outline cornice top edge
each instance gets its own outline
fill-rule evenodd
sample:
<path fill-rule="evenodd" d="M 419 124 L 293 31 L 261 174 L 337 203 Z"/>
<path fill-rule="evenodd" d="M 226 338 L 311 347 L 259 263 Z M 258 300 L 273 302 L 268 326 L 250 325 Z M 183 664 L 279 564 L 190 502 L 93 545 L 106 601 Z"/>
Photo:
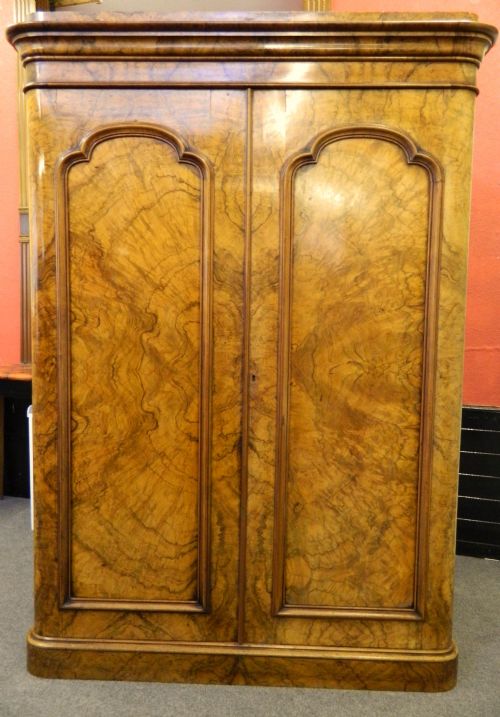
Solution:
<path fill-rule="evenodd" d="M 27 21 L 7 27 L 7 37 L 13 46 L 22 45 L 23 60 L 32 55 L 49 57 L 69 55 L 74 47 L 86 44 L 83 56 L 90 59 L 96 52 L 120 56 L 120 41 L 134 47 L 134 55 L 141 55 L 141 44 L 146 54 L 151 55 L 151 44 L 156 43 L 159 57 L 165 54 L 170 44 L 174 47 L 182 43 L 182 56 L 190 55 L 189 46 L 196 47 L 195 56 L 217 54 L 237 59 L 239 51 L 243 56 L 247 47 L 252 47 L 251 55 L 273 56 L 272 43 L 284 42 L 280 49 L 292 58 L 298 52 L 313 57 L 343 54 L 347 48 L 348 54 L 364 56 L 381 51 L 391 58 L 416 54 L 427 56 L 421 43 L 429 41 L 429 56 L 469 56 L 479 62 L 496 41 L 498 33 L 495 27 L 477 21 L 475 15 L 464 13 L 449 14 L 441 13 L 422 14 L 398 13 L 377 14 L 373 13 L 246 13 L 185 13 L 153 14 L 99 13 L 92 17 L 71 13 L 51 13 L 35 13 Z M 460 52 L 461 42 L 475 47 Z M 411 53 L 412 41 L 418 46 L 418 52 Z M 440 40 L 447 40 L 447 47 L 440 48 Z M 201 45 L 208 50 L 200 53 Z M 213 43 L 213 52 L 207 49 Z"/>
<path fill-rule="evenodd" d="M 370 25 L 416 24 L 478 24 L 478 17 L 475 13 L 461 12 L 438 12 L 416 13 L 394 12 L 379 13 L 375 12 L 359 12 L 345 13 L 339 12 L 277 11 L 205 11 L 145 12 L 115 12 L 97 11 L 92 14 L 84 14 L 70 11 L 66 12 L 33 12 L 23 21 L 60 27 L 71 24 L 102 25 L 130 25 L 146 24 L 151 25 L 174 24 L 186 26 L 203 25 L 230 25 L 239 26 L 243 24 L 266 25 L 282 25 L 291 24 L 304 26 L 345 25 L 359 24 Z"/>
<path fill-rule="evenodd" d="M 326 31 L 407 32 L 413 31 L 474 33 L 481 32 L 495 41 L 498 31 L 494 26 L 479 22 L 477 16 L 471 13 L 346 13 L 324 12 L 319 13 L 305 12 L 195 12 L 155 13 L 111 13 L 101 12 L 91 16 L 70 12 L 39 12 L 31 14 L 24 22 L 11 25 L 7 30 L 8 37 L 14 40 L 17 34 L 28 32 L 73 32 L 77 30 L 92 33 L 116 31 L 126 32 L 183 31 L 190 30 L 212 34 L 221 31 L 246 32 L 254 29 L 258 31 L 306 31 L 320 34 Z"/>

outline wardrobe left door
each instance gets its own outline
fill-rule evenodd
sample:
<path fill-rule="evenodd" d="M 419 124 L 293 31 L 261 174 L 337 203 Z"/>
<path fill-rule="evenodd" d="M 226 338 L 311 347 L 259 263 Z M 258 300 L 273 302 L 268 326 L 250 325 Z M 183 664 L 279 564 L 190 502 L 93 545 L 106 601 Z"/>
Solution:
<path fill-rule="evenodd" d="M 46 90 L 28 91 L 34 255 L 34 395 L 36 507 L 36 635 L 63 639 L 120 640 L 122 645 L 138 641 L 231 642 L 236 638 L 241 397 L 242 283 L 244 214 L 245 92 L 199 90 Z"/>

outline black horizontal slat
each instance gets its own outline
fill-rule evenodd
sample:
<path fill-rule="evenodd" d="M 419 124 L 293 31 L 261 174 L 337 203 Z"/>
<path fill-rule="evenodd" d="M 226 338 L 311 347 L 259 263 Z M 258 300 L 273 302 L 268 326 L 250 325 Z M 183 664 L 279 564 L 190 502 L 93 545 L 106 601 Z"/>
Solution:
<path fill-rule="evenodd" d="M 26 401 L 31 404 L 31 381 L 19 381 L 11 379 L 4 379 L 0 379 L 0 393 L 4 396 L 13 399 Z"/>
<path fill-rule="evenodd" d="M 462 413 L 462 428 L 476 428 L 486 430 L 495 430 L 500 431 L 500 408 L 486 408 L 464 407 Z"/>
<path fill-rule="evenodd" d="M 458 502 L 458 517 L 463 518 L 500 523 L 500 501 L 466 497 L 459 497 Z"/>
<path fill-rule="evenodd" d="M 456 553 L 459 555 L 463 555 L 500 560 L 500 545 L 495 545 L 461 540 L 457 540 L 456 549 Z"/>
<path fill-rule="evenodd" d="M 459 518 L 457 522 L 457 538 L 460 540 L 465 540 L 474 542 L 478 542 L 496 545 L 500 545 L 500 524 L 496 523 L 492 523 L 463 519 Z"/>
<path fill-rule="evenodd" d="M 4 494 L 11 496 L 29 497 L 29 460 L 28 427 L 26 412 L 29 404 L 27 400 L 5 398 L 4 403 L 4 458 Z"/>
<path fill-rule="evenodd" d="M 489 453 L 496 454 L 500 454 L 500 431 L 466 429 L 462 429 L 461 436 L 461 451 Z"/>
<path fill-rule="evenodd" d="M 459 496 L 468 497 L 476 497 L 500 500 L 500 478 L 476 475 L 459 474 Z"/>
<path fill-rule="evenodd" d="M 460 453 L 460 473 L 475 474 L 489 476 L 500 477 L 500 454 L 473 453 L 463 452 Z"/>

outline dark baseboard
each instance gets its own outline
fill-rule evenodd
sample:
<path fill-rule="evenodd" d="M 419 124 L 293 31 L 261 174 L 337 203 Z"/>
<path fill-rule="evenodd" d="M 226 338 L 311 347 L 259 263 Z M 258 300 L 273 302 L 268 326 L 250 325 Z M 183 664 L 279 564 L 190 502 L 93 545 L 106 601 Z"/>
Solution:
<path fill-rule="evenodd" d="M 457 535 L 457 554 L 500 560 L 500 408 L 464 406 L 462 416 Z"/>
<path fill-rule="evenodd" d="M 22 397 L 9 397 L 4 399 L 4 495 L 29 498 L 29 445 L 27 409 L 30 404 L 30 398 Z"/>

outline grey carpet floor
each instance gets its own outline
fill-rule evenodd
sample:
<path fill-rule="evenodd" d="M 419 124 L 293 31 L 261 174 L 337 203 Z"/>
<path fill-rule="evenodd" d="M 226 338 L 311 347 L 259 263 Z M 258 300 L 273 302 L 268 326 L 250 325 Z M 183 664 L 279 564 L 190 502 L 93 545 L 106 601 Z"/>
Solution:
<path fill-rule="evenodd" d="M 82 681 L 47 680 L 33 677 L 26 672 L 24 636 L 32 621 L 32 566 L 28 500 L 7 498 L 0 502 L 0 717 L 151 717 L 299 717 L 303 715 L 309 717 L 500 717 L 500 562 L 458 557 L 455 602 L 455 636 L 460 652 L 458 687 L 449 693 L 432 694 L 274 688 Z"/>

